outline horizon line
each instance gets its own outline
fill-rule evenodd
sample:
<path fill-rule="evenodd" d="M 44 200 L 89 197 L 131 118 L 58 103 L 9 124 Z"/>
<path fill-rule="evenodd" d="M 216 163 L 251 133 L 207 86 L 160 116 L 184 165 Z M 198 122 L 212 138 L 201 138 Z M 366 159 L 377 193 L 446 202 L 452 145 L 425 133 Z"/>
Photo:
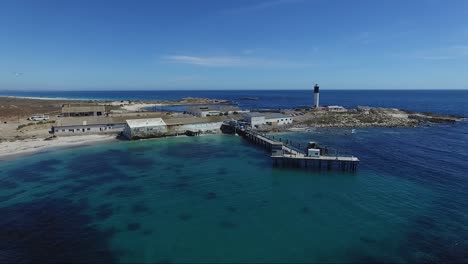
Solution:
<path fill-rule="evenodd" d="M 314 91 L 313 86 L 312 88 L 302 89 L 299 88 L 295 89 L 264 89 L 260 88 L 256 89 L 137 89 L 139 90 L 131 89 L 82 89 L 65 89 L 67 90 L 54 89 L 0 89 L 0 92 L 118 92 L 116 91 L 125 92 L 149 92 L 166 91 L 179 92 L 184 91 L 188 92 L 195 91 L 257 91 L 309 91 L 307 90 Z M 359 89 L 328 88 L 322 88 L 321 91 L 468 91 L 468 88 L 459 88 L 461 89 L 454 88 L 442 89 L 438 88 L 434 89 L 433 88 L 415 89 L 394 88 L 372 89 L 361 88 Z"/>

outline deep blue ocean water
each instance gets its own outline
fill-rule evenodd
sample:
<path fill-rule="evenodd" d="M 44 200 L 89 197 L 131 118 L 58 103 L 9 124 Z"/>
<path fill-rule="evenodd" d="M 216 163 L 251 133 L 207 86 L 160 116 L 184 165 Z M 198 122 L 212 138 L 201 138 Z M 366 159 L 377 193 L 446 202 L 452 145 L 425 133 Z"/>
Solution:
<path fill-rule="evenodd" d="M 356 174 L 332 172 L 310 172 L 272 168 L 267 153 L 248 144 L 239 137 L 227 135 L 184 137 L 127 142 L 107 143 L 84 147 L 58 150 L 0 162 L 0 262 L 231 262 L 468 262 L 468 121 L 453 124 L 428 125 L 416 128 L 358 128 L 353 135 L 349 129 L 318 129 L 305 133 L 287 133 L 275 135 L 302 144 L 312 140 L 359 157 L 362 163 Z M 468 116 L 468 91 L 322 91 L 321 98 L 322 103 L 349 106 L 363 105 L 383 106 Z M 203 92 L 147 92 L 143 95 L 135 94 L 133 99 L 143 96 L 147 99 L 171 99 L 189 96 L 229 99 L 243 97 L 259 97 L 258 101 L 239 101 L 250 108 L 287 107 L 310 104 L 312 97 L 308 91 Z M 74 97 L 67 93 L 47 93 L 43 97 Z M 108 99 L 101 96 L 86 92 L 81 97 Z M 26 93 L 21 96 L 38 96 L 34 93 Z M 120 92 L 114 92 L 116 100 Z"/>

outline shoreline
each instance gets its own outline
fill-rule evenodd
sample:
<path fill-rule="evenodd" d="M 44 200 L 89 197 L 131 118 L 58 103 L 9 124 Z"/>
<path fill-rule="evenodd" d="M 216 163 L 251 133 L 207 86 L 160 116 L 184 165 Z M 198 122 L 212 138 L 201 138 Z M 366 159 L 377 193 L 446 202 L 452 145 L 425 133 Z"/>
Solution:
<path fill-rule="evenodd" d="M 21 140 L 0 142 L 0 161 L 5 161 L 14 159 L 18 157 L 28 156 L 29 155 L 46 152 L 58 149 L 87 146 L 95 143 L 116 142 L 119 140 L 113 135 L 84 135 L 82 136 L 61 137 L 51 140 L 45 140 L 45 138 L 41 138 Z"/>
<path fill-rule="evenodd" d="M 92 100 L 101 101 L 105 101 L 102 99 L 94 99 L 76 98 L 70 98 L 52 97 L 42 97 L 24 96 L 13 96 L 1 95 L 0 93 L 0 97 L 6 98 L 21 99 L 43 100 L 58 101 L 62 100 L 71 101 L 85 101 Z"/>

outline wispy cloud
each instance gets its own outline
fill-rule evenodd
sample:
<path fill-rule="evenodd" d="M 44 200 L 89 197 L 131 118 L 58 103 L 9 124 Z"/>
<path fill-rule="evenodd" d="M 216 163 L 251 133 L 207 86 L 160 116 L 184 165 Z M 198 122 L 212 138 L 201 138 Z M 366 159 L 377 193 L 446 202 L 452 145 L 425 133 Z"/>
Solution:
<path fill-rule="evenodd" d="M 245 64 L 246 62 L 239 58 L 233 57 L 202 57 L 182 55 L 171 55 L 169 56 L 165 56 L 165 59 L 171 62 L 178 63 L 195 65 L 220 67 L 227 66 L 239 66 Z"/>
<path fill-rule="evenodd" d="M 372 42 L 371 35 L 371 33 L 366 31 L 365 32 L 361 32 L 357 34 L 356 38 L 356 42 L 357 41 L 362 44 L 365 45 L 370 44 L 368 43 Z"/>
<path fill-rule="evenodd" d="M 162 57 L 167 61 L 173 63 L 186 64 L 191 65 L 211 67 L 299 67 L 312 66 L 312 64 L 308 64 L 294 61 L 280 60 L 276 60 L 260 58 L 256 58 L 244 56 L 205 56 L 175 55 L 171 55 Z"/>
<path fill-rule="evenodd" d="M 452 57 L 446 56 L 419 56 L 415 57 L 415 58 L 423 60 L 447 60 L 452 59 Z"/>
<path fill-rule="evenodd" d="M 468 45 L 452 45 L 454 46 L 443 47 L 431 49 L 425 49 L 414 51 L 406 55 L 405 57 L 422 60 L 429 60 L 438 61 L 449 60 L 460 59 L 468 57 Z"/>

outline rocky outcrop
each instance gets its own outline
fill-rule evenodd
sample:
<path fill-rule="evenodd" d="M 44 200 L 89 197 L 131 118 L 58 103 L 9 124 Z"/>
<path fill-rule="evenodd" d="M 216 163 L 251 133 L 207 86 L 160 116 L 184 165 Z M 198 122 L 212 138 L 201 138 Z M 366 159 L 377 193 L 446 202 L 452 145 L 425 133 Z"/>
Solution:
<path fill-rule="evenodd" d="M 464 117 L 456 116 L 408 111 L 399 109 L 389 108 L 358 107 L 355 109 L 347 110 L 343 112 L 315 111 L 310 111 L 295 113 L 295 111 L 290 114 L 295 115 L 294 121 L 294 127 L 413 127 L 429 123 L 453 123 L 462 120 Z"/>

